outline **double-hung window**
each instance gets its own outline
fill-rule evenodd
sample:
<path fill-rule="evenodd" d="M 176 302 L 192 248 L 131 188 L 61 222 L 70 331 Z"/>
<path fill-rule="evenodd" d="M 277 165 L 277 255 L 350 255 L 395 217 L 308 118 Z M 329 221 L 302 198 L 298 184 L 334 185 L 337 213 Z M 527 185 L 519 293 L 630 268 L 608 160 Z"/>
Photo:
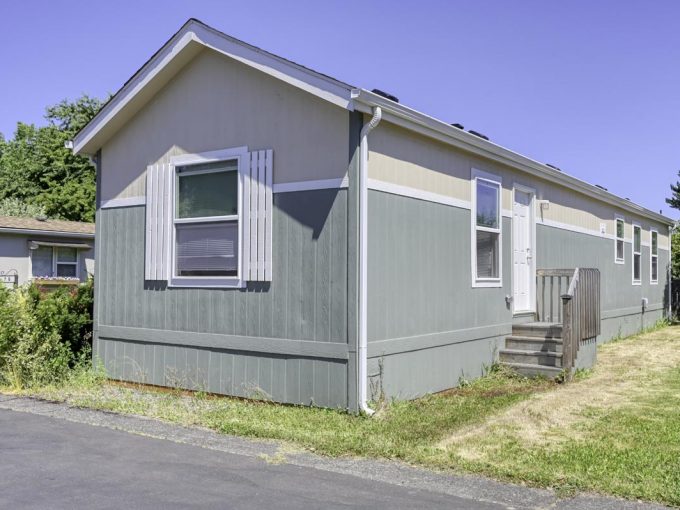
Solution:
<path fill-rule="evenodd" d="M 501 276 L 501 252 L 502 248 L 501 237 L 502 233 L 501 224 L 501 179 L 479 171 L 473 170 L 472 188 L 473 198 L 472 223 L 472 266 L 473 286 L 501 287 L 502 283 Z"/>
<path fill-rule="evenodd" d="M 174 238 L 175 242 L 174 277 L 238 277 L 239 252 L 238 159 L 175 167 Z"/>
<path fill-rule="evenodd" d="M 639 285 L 641 282 L 641 229 L 640 225 L 633 224 L 633 232 L 632 255 L 633 263 L 632 270 L 633 272 L 632 277 L 632 281 L 633 285 Z"/>
<path fill-rule="evenodd" d="M 78 278 L 78 253 L 75 247 L 60 246 L 38 245 L 36 248 L 31 250 L 31 269 L 32 277 L 37 278 L 55 277 L 62 278 Z"/>
<path fill-rule="evenodd" d="M 658 232 L 655 230 L 651 230 L 650 233 L 650 283 L 654 284 L 658 284 Z"/>
<path fill-rule="evenodd" d="M 269 149 L 248 151 L 246 146 L 201 153 L 173 156 L 168 163 L 160 162 L 147 166 L 146 190 L 145 281 L 166 281 L 170 287 L 203 287 L 242 288 L 250 281 L 272 281 L 273 235 L 273 151 Z"/>
<path fill-rule="evenodd" d="M 625 222 L 623 218 L 617 217 L 615 220 L 616 225 L 615 232 L 616 237 L 615 240 L 615 263 L 620 264 L 624 264 L 625 262 L 624 237 L 625 231 Z"/>

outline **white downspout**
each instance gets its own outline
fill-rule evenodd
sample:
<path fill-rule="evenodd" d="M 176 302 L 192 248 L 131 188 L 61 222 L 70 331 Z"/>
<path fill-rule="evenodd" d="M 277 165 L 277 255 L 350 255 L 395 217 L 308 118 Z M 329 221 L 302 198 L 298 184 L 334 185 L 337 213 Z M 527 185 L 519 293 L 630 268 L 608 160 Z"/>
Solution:
<path fill-rule="evenodd" d="M 358 372 L 359 406 L 360 410 L 369 416 L 373 415 L 375 411 L 367 406 L 368 396 L 367 343 L 367 314 L 368 308 L 367 297 L 368 249 L 367 245 L 368 235 L 368 216 L 367 212 L 368 202 L 368 187 L 367 183 L 368 163 L 368 135 L 381 121 L 382 113 L 381 108 L 376 106 L 373 110 L 373 116 L 369 122 L 363 126 L 360 135 L 359 184 L 359 300 L 359 327 L 358 350 Z"/>

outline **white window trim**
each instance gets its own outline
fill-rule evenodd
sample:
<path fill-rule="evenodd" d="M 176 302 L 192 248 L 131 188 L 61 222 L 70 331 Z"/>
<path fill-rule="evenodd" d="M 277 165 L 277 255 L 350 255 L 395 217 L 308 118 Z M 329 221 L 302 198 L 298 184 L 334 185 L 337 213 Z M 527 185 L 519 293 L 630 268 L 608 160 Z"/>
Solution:
<path fill-rule="evenodd" d="M 170 225 L 170 279 L 168 283 L 168 287 L 213 288 L 242 288 L 246 286 L 243 263 L 243 191 L 245 174 L 249 169 L 250 159 L 247 146 L 243 146 L 201 153 L 176 156 L 170 159 L 171 182 L 169 216 L 168 220 Z M 176 168 L 180 166 L 187 166 L 204 163 L 209 163 L 237 159 L 238 185 L 237 193 L 238 209 L 238 216 L 210 217 L 211 221 L 238 219 L 238 254 L 237 275 L 228 277 L 206 276 L 202 277 L 194 276 L 176 276 L 175 252 L 176 248 L 176 234 L 175 223 L 182 223 L 182 220 L 175 220 L 176 197 Z"/>
<path fill-rule="evenodd" d="M 614 236 L 614 258 L 615 264 L 625 264 L 625 227 L 626 229 L 625 217 L 619 215 L 615 215 Z M 619 259 L 617 251 L 617 244 L 620 239 L 623 243 L 623 258 Z M 618 235 L 618 221 L 623 221 L 623 237 L 619 238 Z"/>
<path fill-rule="evenodd" d="M 28 273 L 30 281 L 31 280 L 43 278 L 46 276 L 33 276 L 33 263 L 32 261 L 34 250 L 41 246 L 52 246 L 52 270 L 53 276 L 50 278 L 76 278 L 81 279 L 80 270 L 80 252 L 82 247 L 69 246 L 68 244 L 48 243 L 50 244 L 35 243 L 36 248 L 29 248 L 29 262 Z M 57 262 L 57 252 L 59 247 L 67 247 L 76 248 L 76 262 Z M 74 265 L 76 269 L 76 275 L 73 277 L 64 277 L 57 276 L 57 264 L 66 265 Z"/>
<path fill-rule="evenodd" d="M 632 224 L 633 232 L 632 230 L 631 249 L 631 267 L 632 285 L 636 286 L 641 285 L 642 277 L 642 229 L 640 223 L 633 222 Z M 634 272 L 635 268 L 635 256 L 636 254 L 640 256 L 640 278 L 636 281 Z M 640 251 L 635 253 L 635 231 L 636 227 L 640 232 Z"/>
<path fill-rule="evenodd" d="M 471 172 L 471 235 L 471 284 L 473 288 L 500 288 L 503 284 L 503 262 L 502 255 L 503 251 L 502 228 L 502 198 L 503 190 L 501 177 L 472 167 Z M 499 247 L 498 261 L 499 265 L 498 272 L 498 278 L 477 278 L 477 257 L 476 234 L 478 230 L 489 232 L 498 233 L 499 237 L 498 243 Z M 477 226 L 476 221 L 477 191 L 477 181 L 480 179 L 498 186 L 498 229 Z"/>
<path fill-rule="evenodd" d="M 650 255 L 649 259 L 650 259 L 649 275 L 651 285 L 658 285 L 659 267 L 658 259 L 659 245 L 659 235 L 657 229 L 650 229 L 650 240 L 649 245 Z M 657 262 L 657 279 L 653 281 L 652 262 L 653 258 L 656 258 Z M 656 234 L 657 240 L 657 253 L 655 256 L 653 253 L 653 242 L 652 238 L 653 234 Z"/>

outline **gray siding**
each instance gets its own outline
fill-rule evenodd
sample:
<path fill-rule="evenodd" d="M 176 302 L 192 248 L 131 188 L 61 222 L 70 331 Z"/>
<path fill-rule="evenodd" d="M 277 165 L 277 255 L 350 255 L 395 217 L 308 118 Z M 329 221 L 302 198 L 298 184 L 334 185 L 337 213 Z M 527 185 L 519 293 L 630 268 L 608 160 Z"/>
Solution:
<path fill-rule="evenodd" d="M 559 229 L 537 224 L 537 268 L 555 268 L 596 267 L 601 271 L 601 293 L 602 333 L 598 340 L 603 342 L 617 336 L 627 336 L 652 325 L 664 315 L 664 309 L 667 305 L 667 274 L 668 254 L 667 250 L 659 250 L 659 283 L 654 285 L 650 284 L 650 247 L 641 246 L 641 285 L 632 285 L 632 264 L 631 243 L 625 243 L 625 264 L 614 264 L 614 241 L 589 235 Z M 642 308 L 642 298 L 648 298 L 648 305 L 644 314 Z"/>
<path fill-rule="evenodd" d="M 510 293 L 510 244 L 508 238 L 510 220 L 503 217 L 503 268 L 504 286 L 500 288 L 471 288 L 470 211 L 463 209 L 376 191 L 369 191 L 369 377 L 374 393 L 380 386 L 388 397 L 409 398 L 456 386 L 461 378 L 472 378 L 481 375 L 484 366 L 490 366 L 505 335 L 511 331 L 512 315 L 504 297 Z"/>
<path fill-rule="evenodd" d="M 512 329 L 513 315 L 504 298 L 511 293 L 511 220 L 503 217 L 503 288 L 471 288 L 470 210 L 374 191 L 369 192 L 369 385 L 375 398 L 382 391 L 387 397 L 410 398 L 456 386 L 460 380 L 477 377 L 497 359 L 497 352 Z M 659 285 L 649 285 L 649 247 L 642 246 L 642 282 L 640 286 L 632 286 L 631 247 L 626 243 L 626 264 L 614 264 L 614 240 L 537 225 L 537 268 L 597 267 L 602 273 L 602 334 L 598 341 L 606 341 L 618 335 L 628 335 L 650 325 L 663 316 L 668 251 L 659 250 Z M 649 299 L 647 310 L 643 315 L 641 303 L 643 296 Z"/>
<path fill-rule="evenodd" d="M 263 395 L 278 401 L 340 407 L 347 407 L 347 192 L 341 189 L 277 194 L 274 198 L 273 282 L 248 285 L 247 289 L 178 289 L 144 281 L 144 238 L 145 216 L 143 207 L 99 210 L 97 223 L 99 240 L 97 295 L 97 353 L 113 378 L 187 387 L 202 387 L 208 390 L 244 396 Z"/>

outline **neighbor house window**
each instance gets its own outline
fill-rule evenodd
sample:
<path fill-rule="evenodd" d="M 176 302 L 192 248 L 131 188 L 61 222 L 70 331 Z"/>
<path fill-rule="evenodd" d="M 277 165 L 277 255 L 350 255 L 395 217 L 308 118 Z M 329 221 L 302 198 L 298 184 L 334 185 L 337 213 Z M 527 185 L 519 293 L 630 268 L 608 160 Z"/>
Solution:
<path fill-rule="evenodd" d="M 652 229 L 650 232 L 650 282 L 654 284 L 654 283 L 658 283 L 658 232 Z"/>
<path fill-rule="evenodd" d="M 641 227 L 638 225 L 633 225 L 633 242 L 632 246 L 633 260 L 633 284 L 640 284 L 641 280 Z"/>
<path fill-rule="evenodd" d="M 621 264 L 625 263 L 624 237 L 625 231 L 625 223 L 623 218 L 616 218 L 616 227 L 615 232 L 616 236 L 615 243 L 615 262 Z"/>
<path fill-rule="evenodd" d="M 473 245 L 472 255 L 473 263 L 473 286 L 501 286 L 501 186 L 500 179 L 481 172 L 473 172 L 473 222 L 472 237 Z"/>
<path fill-rule="evenodd" d="M 73 278 L 78 277 L 78 254 L 77 249 L 72 247 L 46 246 L 41 245 L 31 251 L 31 272 L 33 277 L 69 277 Z"/>
<path fill-rule="evenodd" d="M 239 238 L 238 191 L 238 158 L 222 161 L 176 167 L 174 222 L 175 234 L 175 277 L 234 277 L 238 276 Z"/>

